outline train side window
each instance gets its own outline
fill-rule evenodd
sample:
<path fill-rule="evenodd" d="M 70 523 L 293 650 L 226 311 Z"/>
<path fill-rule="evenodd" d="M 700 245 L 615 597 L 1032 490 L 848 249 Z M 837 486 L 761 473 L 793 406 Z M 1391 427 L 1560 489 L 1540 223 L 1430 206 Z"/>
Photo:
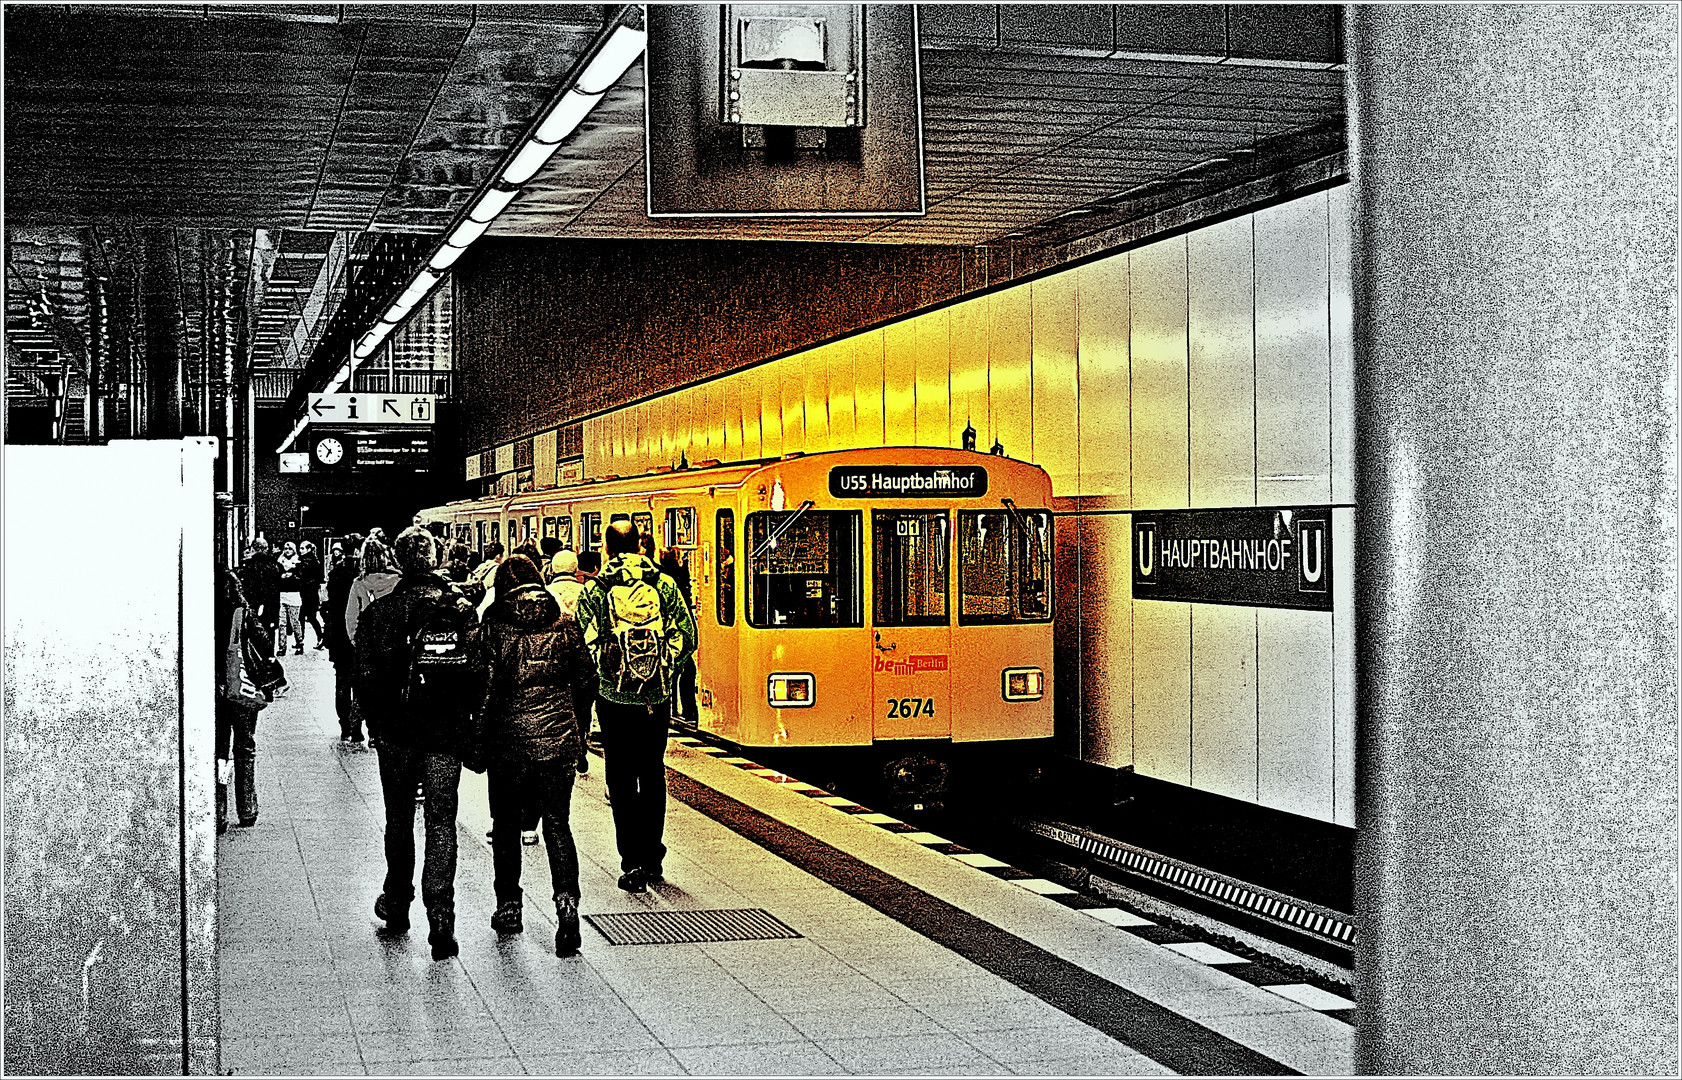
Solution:
<path fill-rule="evenodd" d="M 599 551 L 602 547 L 602 521 L 600 512 L 586 512 L 580 515 L 580 527 L 582 545 L 580 551 Z"/>
<path fill-rule="evenodd" d="M 721 509 L 716 515 L 717 543 L 716 606 L 717 623 L 722 626 L 735 625 L 735 527 L 733 510 Z"/>
<path fill-rule="evenodd" d="M 523 520 L 522 539 L 536 539 L 536 516 L 526 516 Z"/>
<path fill-rule="evenodd" d="M 875 580 L 874 599 L 875 626 L 944 625 L 949 622 L 948 519 L 946 511 L 878 511 L 873 516 Z"/>
<path fill-rule="evenodd" d="M 640 536 L 646 536 L 653 537 L 653 518 L 651 512 L 634 512 L 631 516 L 632 524 Z"/>
<path fill-rule="evenodd" d="M 664 524 L 664 546 L 670 548 L 693 548 L 698 544 L 696 510 L 692 507 L 675 507 L 666 509 Z"/>
<path fill-rule="evenodd" d="M 500 520 L 493 520 L 489 522 L 489 543 L 501 543 Z"/>
<path fill-rule="evenodd" d="M 863 625 L 859 567 L 861 520 L 859 511 L 756 512 L 745 518 L 744 545 L 747 555 L 746 584 L 746 618 L 750 626 L 768 628 L 858 627 Z"/>
<path fill-rule="evenodd" d="M 543 517 L 541 526 L 543 538 L 552 538 L 556 536 L 556 517 L 546 515 Z"/>
<path fill-rule="evenodd" d="M 559 539 L 562 550 L 574 550 L 573 522 L 570 514 L 554 518 L 555 530 L 552 535 Z"/>
<path fill-rule="evenodd" d="M 958 513 L 960 622 L 966 625 L 1048 621 L 1051 617 L 1051 517 L 1046 510 L 1015 510 L 1005 509 Z"/>

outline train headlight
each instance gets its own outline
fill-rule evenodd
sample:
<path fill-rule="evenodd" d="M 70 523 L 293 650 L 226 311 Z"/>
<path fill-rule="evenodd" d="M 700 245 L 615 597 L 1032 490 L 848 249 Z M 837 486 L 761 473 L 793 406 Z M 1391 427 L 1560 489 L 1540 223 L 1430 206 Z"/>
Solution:
<path fill-rule="evenodd" d="M 1042 699 L 1044 691 L 1044 674 L 1040 668 L 1009 668 L 1002 671 L 1002 695 L 1006 701 L 1032 701 Z"/>
<path fill-rule="evenodd" d="M 815 677 L 809 673 L 773 673 L 768 677 L 767 696 L 769 705 L 774 708 L 809 707 L 815 703 Z"/>

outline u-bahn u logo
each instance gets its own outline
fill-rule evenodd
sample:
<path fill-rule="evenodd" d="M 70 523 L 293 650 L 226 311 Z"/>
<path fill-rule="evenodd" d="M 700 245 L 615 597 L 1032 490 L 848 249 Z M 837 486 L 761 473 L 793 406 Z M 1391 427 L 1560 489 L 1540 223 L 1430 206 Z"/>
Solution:
<path fill-rule="evenodd" d="M 1330 550 L 1327 523 L 1324 519 L 1309 519 L 1298 517 L 1295 524 L 1298 573 L 1297 592 L 1324 593 L 1329 592 L 1330 566 Z"/>
<path fill-rule="evenodd" d="M 1134 580 L 1137 585 L 1155 585 L 1158 579 L 1156 572 L 1158 551 L 1157 540 L 1157 523 L 1153 521 L 1136 521 L 1134 532 Z"/>

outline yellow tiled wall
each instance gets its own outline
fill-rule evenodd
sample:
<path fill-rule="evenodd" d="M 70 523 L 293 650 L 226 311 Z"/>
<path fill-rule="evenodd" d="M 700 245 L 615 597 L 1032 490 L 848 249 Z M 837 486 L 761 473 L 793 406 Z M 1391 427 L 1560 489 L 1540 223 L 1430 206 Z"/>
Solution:
<path fill-rule="evenodd" d="M 1079 685 L 1074 707 L 1085 759 L 1325 820 L 1353 824 L 1352 510 L 1335 512 L 1337 609 L 1331 614 L 1131 600 L 1127 565 L 1131 509 L 1346 503 L 1353 499 L 1352 361 L 1347 188 L 1338 187 L 836 341 L 585 421 L 586 475 L 630 475 L 679 460 L 735 460 L 876 445 L 959 445 L 965 426 L 974 426 L 981 451 L 1000 441 L 1008 455 L 1037 462 L 1049 472 L 1057 495 L 1102 497 L 1058 533 L 1066 567 L 1059 590 L 1060 634 L 1075 641 L 1056 675 Z"/>

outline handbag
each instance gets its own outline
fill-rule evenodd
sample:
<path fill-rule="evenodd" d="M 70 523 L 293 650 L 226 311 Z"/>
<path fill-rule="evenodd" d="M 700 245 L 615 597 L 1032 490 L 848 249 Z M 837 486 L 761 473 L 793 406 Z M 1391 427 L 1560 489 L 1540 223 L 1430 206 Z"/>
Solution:
<path fill-rule="evenodd" d="M 242 650 L 241 681 L 242 685 L 248 680 L 259 698 L 266 704 L 273 699 L 274 692 L 287 684 L 284 671 L 277 659 L 263 655 L 254 642 L 242 635 Z"/>

